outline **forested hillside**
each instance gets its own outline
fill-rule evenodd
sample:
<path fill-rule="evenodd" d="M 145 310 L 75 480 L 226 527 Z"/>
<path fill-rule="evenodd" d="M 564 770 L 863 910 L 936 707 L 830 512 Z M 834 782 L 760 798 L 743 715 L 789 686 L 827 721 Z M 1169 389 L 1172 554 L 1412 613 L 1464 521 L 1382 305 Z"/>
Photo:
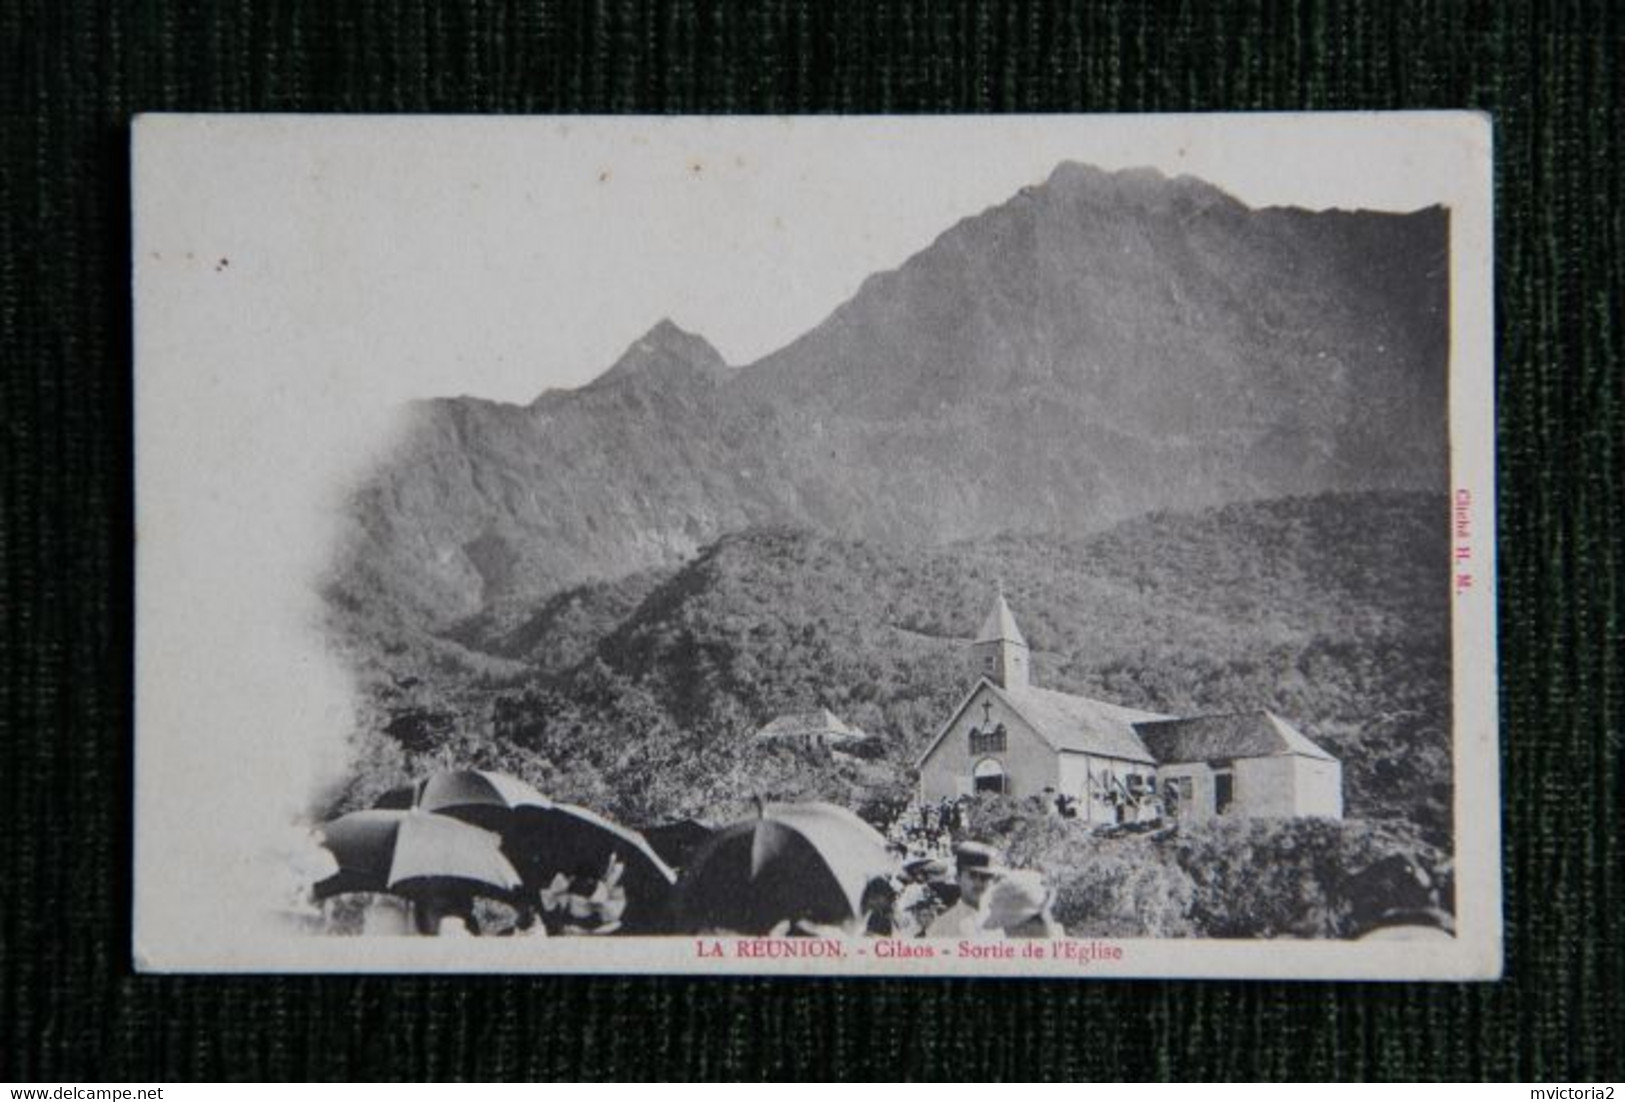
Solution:
<path fill-rule="evenodd" d="M 1092 538 L 1013 534 L 937 547 L 904 548 L 789 529 L 753 530 L 722 538 L 682 567 L 564 591 L 533 607 L 496 606 L 435 636 L 335 594 L 335 626 L 362 678 L 366 704 L 358 777 L 333 803 L 352 807 L 429 763 L 506 767 L 560 797 L 582 800 L 631 822 L 728 818 L 753 798 L 826 797 L 856 808 L 900 802 L 912 785 L 912 760 L 971 682 L 965 648 L 1001 583 L 1032 645 L 1037 683 L 1155 710 L 1185 714 L 1267 706 L 1288 717 L 1344 761 L 1349 816 L 1392 821 L 1447 849 L 1450 788 L 1447 509 L 1443 494 L 1370 492 L 1292 498 L 1136 519 Z M 747 736 L 780 712 L 823 705 L 876 736 L 868 758 L 826 757 L 751 745 Z"/>

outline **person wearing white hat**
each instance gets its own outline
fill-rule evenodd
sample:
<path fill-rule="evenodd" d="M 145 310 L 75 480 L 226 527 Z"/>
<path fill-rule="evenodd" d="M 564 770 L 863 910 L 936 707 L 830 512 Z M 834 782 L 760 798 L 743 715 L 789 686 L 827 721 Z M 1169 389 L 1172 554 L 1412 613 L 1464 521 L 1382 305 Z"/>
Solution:
<path fill-rule="evenodd" d="M 998 930 L 1005 938 L 1055 938 L 1064 936 L 1064 930 L 1055 920 L 1051 912 L 1054 895 L 1046 886 L 1041 873 L 1029 869 L 1010 872 L 996 880 L 984 894 L 981 907 L 982 928 Z"/>

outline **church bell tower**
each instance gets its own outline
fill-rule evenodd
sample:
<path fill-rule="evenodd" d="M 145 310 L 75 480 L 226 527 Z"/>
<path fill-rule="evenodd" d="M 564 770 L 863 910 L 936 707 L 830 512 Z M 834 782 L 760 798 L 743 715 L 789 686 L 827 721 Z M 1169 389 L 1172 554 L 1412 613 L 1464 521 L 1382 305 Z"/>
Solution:
<path fill-rule="evenodd" d="M 1018 627 L 1001 590 L 972 647 L 976 675 L 987 678 L 1006 690 L 1020 690 L 1030 685 L 1030 650 Z"/>

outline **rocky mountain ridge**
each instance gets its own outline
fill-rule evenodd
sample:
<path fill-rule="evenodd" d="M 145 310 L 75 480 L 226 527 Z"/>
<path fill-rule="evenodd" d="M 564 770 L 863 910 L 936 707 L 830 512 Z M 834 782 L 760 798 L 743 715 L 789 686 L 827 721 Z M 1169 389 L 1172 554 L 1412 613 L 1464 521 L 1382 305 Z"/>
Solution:
<path fill-rule="evenodd" d="M 539 600 L 568 586 L 683 562 L 726 533 L 781 524 L 893 544 L 929 545 L 1008 532 L 1088 533 L 1147 512 L 1329 491 L 1443 488 L 1446 479 L 1447 213 L 1437 208 L 1409 214 L 1252 209 L 1197 179 L 1061 165 L 1047 182 L 954 226 L 896 270 L 875 275 L 813 331 L 752 365 L 731 368 L 703 338 L 661 321 L 588 386 L 546 393 L 527 407 L 452 397 L 417 403 L 401 448 L 358 489 L 332 587 L 352 600 L 388 604 L 412 621 L 445 627 L 498 603 Z"/>

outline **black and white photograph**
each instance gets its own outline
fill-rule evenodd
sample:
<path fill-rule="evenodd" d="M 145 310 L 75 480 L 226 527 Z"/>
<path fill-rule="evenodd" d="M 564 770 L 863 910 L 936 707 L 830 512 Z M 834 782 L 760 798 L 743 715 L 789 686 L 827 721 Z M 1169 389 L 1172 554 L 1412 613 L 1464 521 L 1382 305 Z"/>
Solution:
<path fill-rule="evenodd" d="M 1469 113 L 953 118 L 432 118 L 143 115 L 133 139 L 137 530 L 135 958 L 149 971 L 480 971 L 1494 979 L 1501 968 L 1496 702 L 1489 125 Z"/>

